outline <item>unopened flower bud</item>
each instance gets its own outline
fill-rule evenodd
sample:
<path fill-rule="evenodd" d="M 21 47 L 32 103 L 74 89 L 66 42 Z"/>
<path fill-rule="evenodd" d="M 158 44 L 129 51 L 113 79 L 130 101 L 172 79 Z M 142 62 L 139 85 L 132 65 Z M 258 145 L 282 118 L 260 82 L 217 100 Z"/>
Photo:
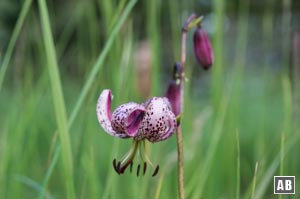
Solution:
<path fill-rule="evenodd" d="M 180 114 L 181 110 L 181 99 L 180 101 L 181 95 L 181 68 L 179 63 L 177 63 L 174 65 L 173 78 L 170 82 L 166 92 L 166 96 L 168 99 L 170 103 L 173 113 L 177 116 Z"/>
<path fill-rule="evenodd" d="M 214 55 L 213 57 L 213 52 L 212 48 L 211 43 L 207 34 L 203 28 L 200 27 L 196 28 L 196 29 L 194 33 L 194 49 L 195 55 L 198 61 L 202 66 L 205 70 L 208 70 L 211 66 L 213 63 Z"/>

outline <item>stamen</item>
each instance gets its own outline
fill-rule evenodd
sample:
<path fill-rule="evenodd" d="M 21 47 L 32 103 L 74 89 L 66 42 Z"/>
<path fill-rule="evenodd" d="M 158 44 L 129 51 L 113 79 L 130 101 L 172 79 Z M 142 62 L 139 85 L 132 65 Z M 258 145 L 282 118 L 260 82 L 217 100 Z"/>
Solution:
<path fill-rule="evenodd" d="M 130 173 L 132 173 L 133 161 L 130 163 Z"/>
<path fill-rule="evenodd" d="M 141 143 L 139 148 L 140 152 L 140 156 L 142 160 L 143 161 L 147 162 L 152 168 L 153 166 L 152 161 L 151 163 L 149 156 L 148 158 L 148 154 L 146 144 L 144 139 L 142 142 L 143 143 Z"/>
<path fill-rule="evenodd" d="M 132 173 L 133 164 L 133 160 L 137 152 L 138 152 L 142 162 L 142 165 L 140 164 L 138 164 L 137 168 L 136 175 L 139 176 L 141 168 L 141 166 L 143 166 L 143 176 L 144 176 L 147 170 L 147 168 L 149 163 L 152 168 L 153 166 L 153 165 L 147 155 L 145 143 L 145 140 L 140 141 L 134 140 L 133 144 L 129 151 L 125 154 L 121 160 L 122 161 L 118 161 L 115 159 L 112 161 L 114 169 L 119 175 L 124 173 L 128 166 L 130 166 L 130 173 Z M 152 177 L 156 176 L 159 170 L 159 165 L 157 165 L 152 175 Z"/>
<path fill-rule="evenodd" d="M 114 170 L 118 173 L 119 173 L 118 170 L 116 163 L 116 159 L 113 160 L 113 164 Z"/>
<path fill-rule="evenodd" d="M 143 173 L 143 177 L 145 175 L 147 168 L 147 164 L 148 163 L 144 162 Z"/>
<path fill-rule="evenodd" d="M 139 147 L 139 141 L 134 141 L 129 151 L 125 154 L 121 160 L 122 161 L 118 161 L 118 163 L 116 163 L 116 159 L 113 160 L 113 166 L 115 170 L 118 174 L 123 174 L 127 167 L 130 165 L 131 169 L 130 169 L 132 172 L 132 162 L 134 158 Z"/>
<path fill-rule="evenodd" d="M 152 177 L 156 176 L 159 170 L 159 166 L 158 164 L 153 174 L 152 173 Z"/>
<path fill-rule="evenodd" d="M 132 145 L 131 145 L 130 149 L 121 159 L 121 164 L 125 164 L 128 161 L 132 161 L 136 153 L 139 146 L 139 142 L 137 141 L 133 141 Z"/>
<path fill-rule="evenodd" d="M 140 166 L 140 164 L 138 164 L 137 169 L 137 176 L 139 176 Z"/>
<path fill-rule="evenodd" d="M 120 168 L 120 173 L 124 173 L 124 172 L 129 165 L 131 164 L 132 160 L 129 160 L 125 165 Z"/>
<path fill-rule="evenodd" d="M 117 173 L 120 174 L 121 173 L 120 170 L 121 162 L 119 161 L 117 165 Z"/>

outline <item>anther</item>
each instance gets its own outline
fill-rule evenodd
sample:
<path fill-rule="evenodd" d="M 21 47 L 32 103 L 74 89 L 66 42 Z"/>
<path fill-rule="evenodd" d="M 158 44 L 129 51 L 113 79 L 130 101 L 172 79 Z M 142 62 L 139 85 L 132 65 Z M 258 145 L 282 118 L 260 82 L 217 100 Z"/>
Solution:
<path fill-rule="evenodd" d="M 159 166 L 158 164 L 152 175 L 152 177 L 156 176 L 159 170 Z"/>
<path fill-rule="evenodd" d="M 114 159 L 113 162 L 113 166 L 116 172 L 119 173 L 118 168 L 116 164 L 116 159 Z"/>
<path fill-rule="evenodd" d="M 117 173 L 120 174 L 121 172 L 120 173 L 121 162 L 119 161 L 117 165 Z"/>
<path fill-rule="evenodd" d="M 137 176 L 139 176 L 140 166 L 140 164 L 138 164 L 137 169 Z"/>
<path fill-rule="evenodd" d="M 132 173 L 133 161 L 130 163 L 130 173 Z"/>
<path fill-rule="evenodd" d="M 144 162 L 143 173 L 143 175 L 145 175 L 147 168 L 147 164 L 148 163 Z"/>
<path fill-rule="evenodd" d="M 132 161 L 131 159 L 130 161 L 129 161 L 124 165 L 120 168 L 119 167 L 119 172 L 121 173 L 125 173 L 124 172 L 129 165 L 131 165 Z"/>

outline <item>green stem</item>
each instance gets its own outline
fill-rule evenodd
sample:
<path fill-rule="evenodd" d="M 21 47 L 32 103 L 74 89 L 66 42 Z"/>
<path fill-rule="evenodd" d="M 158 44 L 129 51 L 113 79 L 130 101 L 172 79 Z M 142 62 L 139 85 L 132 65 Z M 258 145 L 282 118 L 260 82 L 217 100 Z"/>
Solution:
<path fill-rule="evenodd" d="M 183 152 L 182 135 L 182 131 L 181 126 L 178 126 L 176 133 L 177 139 L 177 144 L 178 162 L 178 183 L 179 195 L 179 199 L 184 199 L 184 177 L 183 160 Z"/>

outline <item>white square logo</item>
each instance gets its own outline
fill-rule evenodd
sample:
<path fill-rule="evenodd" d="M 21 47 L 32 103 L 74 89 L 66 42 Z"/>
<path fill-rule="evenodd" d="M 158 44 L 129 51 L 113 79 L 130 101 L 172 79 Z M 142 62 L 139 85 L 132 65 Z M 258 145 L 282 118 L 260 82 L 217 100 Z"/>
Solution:
<path fill-rule="evenodd" d="M 295 194 L 295 176 L 274 176 L 274 194 Z"/>

